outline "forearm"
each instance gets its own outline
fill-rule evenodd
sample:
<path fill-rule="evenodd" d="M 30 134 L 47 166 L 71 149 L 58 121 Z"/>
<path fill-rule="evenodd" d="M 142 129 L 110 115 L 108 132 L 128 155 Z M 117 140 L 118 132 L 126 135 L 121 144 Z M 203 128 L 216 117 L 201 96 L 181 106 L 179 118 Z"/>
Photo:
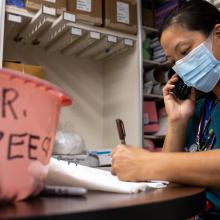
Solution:
<path fill-rule="evenodd" d="M 188 124 L 187 122 L 179 123 L 168 122 L 168 129 L 166 137 L 164 143 L 162 151 L 165 152 L 176 152 L 183 151 L 185 145 L 185 141 L 187 125 Z"/>
<path fill-rule="evenodd" d="M 154 153 L 152 163 L 151 165 L 152 169 L 152 173 L 149 175 L 154 179 L 162 179 L 167 180 L 171 182 L 186 184 L 193 185 L 202 186 L 214 189 L 220 189 L 220 150 L 213 150 L 211 151 L 199 152 L 189 153 L 185 152 L 177 153 Z"/>

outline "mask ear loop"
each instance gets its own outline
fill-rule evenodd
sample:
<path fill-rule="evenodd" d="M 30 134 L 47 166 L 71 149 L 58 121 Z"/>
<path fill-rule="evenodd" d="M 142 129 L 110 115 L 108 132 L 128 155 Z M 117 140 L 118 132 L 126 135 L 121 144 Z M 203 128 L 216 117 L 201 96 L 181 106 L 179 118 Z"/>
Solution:
<path fill-rule="evenodd" d="M 212 52 L 213 50 L 212 51 L 213 41 L 214 31 L 213 30 L 205 41 L 204 44 L 208 50 L 212 53 L 214 52 Z"/>

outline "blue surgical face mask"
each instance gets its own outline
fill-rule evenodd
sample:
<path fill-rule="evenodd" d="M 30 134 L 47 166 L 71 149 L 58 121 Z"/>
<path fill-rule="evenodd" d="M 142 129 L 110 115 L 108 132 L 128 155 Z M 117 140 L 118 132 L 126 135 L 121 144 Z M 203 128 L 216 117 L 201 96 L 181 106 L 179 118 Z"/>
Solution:
<path fill-rule="evenodd" d="M 213 55 L 211 51 L 212 51 L 212 34 L 207 40 L 199 45 L 183 58 L 177 61 L 173 68 L 176 73 L 181 77 L 187 86 L 193 87 L 203 92 L 209 92 L 213 89 L 220 79 L 220 63 Z"/>

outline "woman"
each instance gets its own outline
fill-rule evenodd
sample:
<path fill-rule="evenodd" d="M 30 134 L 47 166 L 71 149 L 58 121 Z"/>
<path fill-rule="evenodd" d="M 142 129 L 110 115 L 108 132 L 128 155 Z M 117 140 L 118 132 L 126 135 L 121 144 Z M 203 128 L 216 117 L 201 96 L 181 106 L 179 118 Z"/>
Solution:
<path fill-rule="evenodd" d="M 130 146 L 122 145 L 117 146 L 113 151 L 112 156 L 112 172 L 118 176 L 120 180 L 131 181 L 143 181 L 149 179 L 160 179 L 178 183 L 201 186 L 208 188 L 207 198 L 211 202 L 212 206 L 210 213 L 220 216 L 220 101 L 220 13 L 214 6 L 203 0 L 194 0 L 184 3 L 177 9 L 172 12 L 166 20 L 161 31 L 161 44 L 167 57 L 170 62 L 174 63 L 174 69 L 177 74 L 170 79 L 164 88 L 163 93 L 165 106 L 168 116 L 168 131 L 165 140 L 162 152 L 158 153 L 149 152 L 140 148 Z M 193 87 L 190 96 L 185 100 L 179 100 L 171 92 L 180 76 L 187 85 Z M 207 93 L 213 93 L 205 98 L 196 101 L 196 94 L 195 89 Z"/>

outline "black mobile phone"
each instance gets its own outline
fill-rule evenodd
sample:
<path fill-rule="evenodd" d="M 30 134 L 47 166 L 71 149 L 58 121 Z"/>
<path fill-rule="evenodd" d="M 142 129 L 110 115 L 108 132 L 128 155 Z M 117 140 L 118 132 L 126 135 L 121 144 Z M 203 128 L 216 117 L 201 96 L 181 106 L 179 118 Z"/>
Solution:
<path fill-rule="evenodd" d="M 183 100 L 187 99 L 189 97 L 191 89 L 191 87 L 187 86 L 181 78 L 179 78 L 179 79 L 176 83 L 174 88 L 172 90 L 173 93 L 178 99 Z"/>

